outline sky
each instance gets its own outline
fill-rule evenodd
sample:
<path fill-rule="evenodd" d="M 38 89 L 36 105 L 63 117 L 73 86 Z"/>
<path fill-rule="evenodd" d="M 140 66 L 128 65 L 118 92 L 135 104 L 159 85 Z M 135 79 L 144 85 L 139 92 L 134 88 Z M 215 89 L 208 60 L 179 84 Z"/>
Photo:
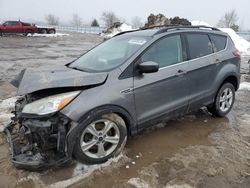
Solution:
<path fill-rule="evenodd" d="M 0 21 L 18 19 L 35 22 L 40 21 L 45 21 L 45 14 L 53 14 L 59 17 L 61 23 L 69 23 L 72 19 L 72 14 L 78 14 L 86 25 L 96 18 L 101 22 L 100 18 L 103 11 L 112 11 L 120 18 L 124 19 L 129 23 L 133 17 L 138 16 L 145 22 L 150 13 L 156 14 L 161 13 L 168 17 L 172 17 L 176 16 L 188 18 L 190 20 L 202 20 L 212 25 L 216 25 L 221 17 L 227 12 L 233 9 L 235 9 L 239 17 L 238 24 L 244 29 L 250 30 L 250 0 L 199 0 L 124 0 L 123 1 L 117 0 L 89 0 L 91 1 L 83 0 L 0 0 Z"/>

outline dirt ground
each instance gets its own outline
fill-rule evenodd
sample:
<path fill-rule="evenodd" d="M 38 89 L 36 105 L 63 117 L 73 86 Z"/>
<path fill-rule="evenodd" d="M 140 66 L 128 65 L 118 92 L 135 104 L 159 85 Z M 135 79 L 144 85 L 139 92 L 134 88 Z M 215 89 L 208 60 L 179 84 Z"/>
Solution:
<path fill-rule="evenodd" d="M 75 162 L 66 167 L 39 172 L 32 172 L 16 169 L 9 160 L 8 145 L 4 134 L 0 132 L 0 187 L 88 187 L 126 187 L 147 188 L 152 187 L 179 188 L 183 187 L 188 188 L 193 187 L 224 188 L 233 187 L 246 188 L 250 187 L 250 88 L 242 88 L 237 92 L 235 104 L 232 110 L 228 116 L 224 118 L 216 118 L 212 116 L 204 109 L 175 120 L 164 122 L 144 131 L 138 135 L 128 140 L 125 150 L 120 156 L 101 165 L 95 165 L 89 166 Z M 99 43 L 104 39 L 96 35 L 78 34 L 69 33 L 71 35 L 53 38 L 43 37 L 4 37 L 0 38 L 0 104 L 0 127 L 2 125 L 7 113 L 7 119 L 10 109 L 4 105 L 13 102 L 12 99 L 4 100 L 15 95 L 15 89 L 8 82 L 24 68 L 31 67 L 39 69 L 38 67 L 57 64 L 64 64 L 71 61 L 78 56 Z M 247 62 L 250 57 L 243 57 L 242 62 L 242 82 L 250 82 L 250 76 Z"/>

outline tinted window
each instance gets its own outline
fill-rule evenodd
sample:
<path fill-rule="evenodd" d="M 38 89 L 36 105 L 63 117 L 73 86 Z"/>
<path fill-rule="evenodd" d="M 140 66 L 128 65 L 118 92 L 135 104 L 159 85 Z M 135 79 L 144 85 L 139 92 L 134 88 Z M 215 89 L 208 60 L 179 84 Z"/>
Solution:
<path fill-rule="evenodd" d="M 211 34 L 210 37 L 213 44 L 214 50 L 216 52 L 220 51 L 224 49 L 225 49 L 227 40 L 227 37 L 226 36 L 218 35 Z"/>
<path fill-rule="evenodd" d="M 9 26 L 14 26 L 19 25 L 19 22 L 13 21 L 7 21 L 9 22 L 5 22 L 4 25 Z"/>
<path fill-rule="evenodd" d="M 183 61 L 182 50 L 181 38 L 180 35 L 176 35 L 174 36 L 167 37 L 165 38 L 160 40 L 154 44 L 143 54 L 141 58 L 142 62 L 151 61 L 153 61 L 159 64 L 159 67 L 164 67 L 166 66 L 175 64 Z"/>
<path fill-rule="evenodd" d="M 6 22 L 2 25 L 9 26 L 10 24 L 10 22 Z"/>
<path fill-rule="evenodd" d="M 193 59 L 208 55 L 212 53 L 213 53 L 212 45 L 208 36 L 209 35 L 203 34 L 187 34 L 187 37 L 189 49 L 191 59 Z"/>

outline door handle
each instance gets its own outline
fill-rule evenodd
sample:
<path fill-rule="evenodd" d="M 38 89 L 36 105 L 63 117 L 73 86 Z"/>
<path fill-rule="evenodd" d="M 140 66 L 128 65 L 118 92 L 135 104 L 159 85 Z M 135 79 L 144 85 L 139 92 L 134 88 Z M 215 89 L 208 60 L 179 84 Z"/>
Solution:
<path fill-rule="evenodd" d="M 179 76 L 187 73 L 186 72 L 185 70 L 181 70 L 181 69 L 177 71 L 176 76 Z"/>

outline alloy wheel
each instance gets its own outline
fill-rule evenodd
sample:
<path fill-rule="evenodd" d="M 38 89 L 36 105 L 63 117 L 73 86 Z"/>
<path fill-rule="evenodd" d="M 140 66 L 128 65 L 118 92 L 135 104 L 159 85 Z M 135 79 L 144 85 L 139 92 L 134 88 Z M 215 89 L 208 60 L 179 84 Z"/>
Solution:
<path fill-rule="evenodd" d="M 111 154 L 117 147 L 120 140 L 120 132 L 117 124 L 114 122 L 110 120 L 106 119 L 102 119 L 94 122 L 88 125 L 83 132 L 80 139 L 80 145 L 83 153 L 89 157 L 99 159 L 99 158 L 103 158 Z"/>
<path fill-rule="evenodd" d="M 225 88 L 221 94 L 220 97 L 219 103 L 220 109 L 222 112 L 226 112 L 227 111 L 231 108 L 233 101 L 233 91 L 229 88 Z"/>

